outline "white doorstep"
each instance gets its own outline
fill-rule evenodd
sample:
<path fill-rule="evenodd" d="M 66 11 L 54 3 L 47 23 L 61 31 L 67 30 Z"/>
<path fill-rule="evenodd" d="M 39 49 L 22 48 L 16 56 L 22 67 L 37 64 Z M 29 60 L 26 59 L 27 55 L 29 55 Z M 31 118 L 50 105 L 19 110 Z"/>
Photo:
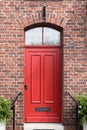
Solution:
<path fill-rule="evenodd" d="M 60 123 L 24 123 L 24 130 L 64 130 L 64 126 Z"/>

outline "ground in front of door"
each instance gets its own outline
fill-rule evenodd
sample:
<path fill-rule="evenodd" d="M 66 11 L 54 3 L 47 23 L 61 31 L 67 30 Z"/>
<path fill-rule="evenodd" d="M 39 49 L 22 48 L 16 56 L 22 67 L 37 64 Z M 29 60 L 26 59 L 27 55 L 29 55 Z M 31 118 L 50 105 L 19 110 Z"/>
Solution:
<path fill-rule="evenodd" d="M 62 124 L 60 123 L 25 123 L 24 126 L 24 130 L 64 130 L 64 128 Z"/>

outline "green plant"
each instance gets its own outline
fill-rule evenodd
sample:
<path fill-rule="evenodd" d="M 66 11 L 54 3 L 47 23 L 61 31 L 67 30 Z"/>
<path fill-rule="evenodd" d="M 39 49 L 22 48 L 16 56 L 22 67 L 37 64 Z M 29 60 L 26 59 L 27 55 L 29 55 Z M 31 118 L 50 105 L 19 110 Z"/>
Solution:
<path fill-rule="evenodd" d="M 11 107 L 11 103 L 9 99 L 5 99 L 4 97 L 0 97 L 0 122 L 5 122 L 6 123 L 12 116 Z"/>
<path fill-rule="evenodd" d="M 80 119 L 80 121 L 81 123 L 86 122 L 87 124 L 87 94 L 78 94 L 76 98 L 78 100 L 79 104 L 79 108 L 78 112 Z"/>

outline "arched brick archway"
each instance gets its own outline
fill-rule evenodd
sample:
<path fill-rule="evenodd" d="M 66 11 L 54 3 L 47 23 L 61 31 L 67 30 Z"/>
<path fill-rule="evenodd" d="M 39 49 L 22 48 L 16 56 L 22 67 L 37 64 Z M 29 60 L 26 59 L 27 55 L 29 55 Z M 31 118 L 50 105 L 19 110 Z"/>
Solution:
<path fill-rule="evenodd" d="M 66 24 L 66 20 L 63 15 L 62 17 L 59 13 L 59 16 L 57 13 L 53 14 L 54 13 L 48 13 L 46 16 L 46 20 L 44 21 L 41 14 L 40 13 L 36 13 L 32 14 L 33 13 L 29 14 L 28 16 L 20 18 L 19 20 L 18 18 L 18 22 L 21 27 L 24 28 L 30 25 L 37 23 L 44 23 L 42 22 L 46 23 L 50 23 L 61 27 L 64 28 Z"/>

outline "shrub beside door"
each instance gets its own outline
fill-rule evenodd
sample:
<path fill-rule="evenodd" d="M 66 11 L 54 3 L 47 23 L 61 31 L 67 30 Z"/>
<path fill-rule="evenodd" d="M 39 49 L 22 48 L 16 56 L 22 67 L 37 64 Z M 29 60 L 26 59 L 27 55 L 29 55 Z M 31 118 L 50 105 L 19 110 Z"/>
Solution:
<path fill-rule="evenodd" d="M 11 101 L 10 100 L 3 97 L 0 97 L 0 130 L 6 130 L 6 124 L 11 117 L 12 117 L 11 106 Z"/>
<path fill-rule="evenodd" d="M 80 105 L 79 108 L 78 115 L 79 113 L 80 123 L 83 124 L 83 130 L 87 130 L 87 94 L 78 94 L 77 97 L 76 97 Z"/>

